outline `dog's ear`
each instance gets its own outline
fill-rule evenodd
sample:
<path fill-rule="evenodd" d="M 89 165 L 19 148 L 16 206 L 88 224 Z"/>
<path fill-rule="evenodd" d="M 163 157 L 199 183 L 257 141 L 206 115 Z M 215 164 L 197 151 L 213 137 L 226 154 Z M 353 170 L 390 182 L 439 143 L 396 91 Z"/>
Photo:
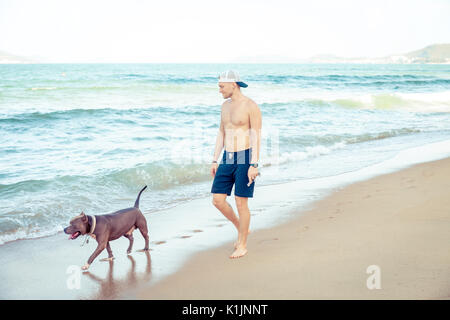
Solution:
<path fill-rule="evenodd" d="M 87 223 L 88 221 L 87 217 L 83 211 L 81 214 L 82 221 L 83 223 Z"/>

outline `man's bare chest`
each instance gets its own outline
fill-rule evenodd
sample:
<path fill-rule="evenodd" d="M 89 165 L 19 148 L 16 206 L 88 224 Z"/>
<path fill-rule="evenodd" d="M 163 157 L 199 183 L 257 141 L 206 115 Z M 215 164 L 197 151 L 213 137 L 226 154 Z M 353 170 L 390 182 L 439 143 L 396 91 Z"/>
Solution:
<path fill-rule="evenodd" d="M 232 106 L 225 109 L 222 115 L 222 120 L 224 124 L 225 128 L 245 127 L 249 126 L 249 115 L 246 107 L 244 106 Z"/>

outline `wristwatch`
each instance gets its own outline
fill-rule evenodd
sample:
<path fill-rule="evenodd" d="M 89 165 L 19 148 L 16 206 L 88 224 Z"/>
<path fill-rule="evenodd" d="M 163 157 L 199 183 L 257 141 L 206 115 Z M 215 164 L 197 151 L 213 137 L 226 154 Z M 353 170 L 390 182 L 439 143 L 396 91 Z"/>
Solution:
<path fill-rule="evenodd" d="M 258 168 L 258 163 L 252 163 L 254 164 L 251 164 L 249 165 L 255 167 L 253 168 Z"/>

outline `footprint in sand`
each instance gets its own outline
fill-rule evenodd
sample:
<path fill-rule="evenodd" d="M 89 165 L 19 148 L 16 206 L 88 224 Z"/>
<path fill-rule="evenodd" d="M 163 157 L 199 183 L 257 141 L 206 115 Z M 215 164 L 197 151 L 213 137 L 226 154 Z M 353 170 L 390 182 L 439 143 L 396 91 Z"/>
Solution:
<path fill-rule="evenodd" d="M 185 236 L 181 236 L 178 238 L 184 239 L 192 237 L 193 236 L 187 235 L 183 235 Z"/>
<path fill-rule="evenodd" d="M 203 232 L 203 230 L 197 229 L 193 230 L 192 232 L 196 233 Z"/>
<path fill-rule="evenodd" d="M 272 241 L 280 240 L 277 238 L 274 238 L 270 239 L 266 239 L 259 241 L 259 244 L 264 243 L 262 242 Z"/>
<path fill-rule="evenodd" d="M 157 241 L 153 242 L 153 244 L 158 245 L 166 243 L 166 241 Z"/>
<path fill-rule="evenodd" d="M 299 232 L 304 232 L 308 231 L 309 227 L 310 226 L 304 226 L 302 231 L 301 229 Z"/>

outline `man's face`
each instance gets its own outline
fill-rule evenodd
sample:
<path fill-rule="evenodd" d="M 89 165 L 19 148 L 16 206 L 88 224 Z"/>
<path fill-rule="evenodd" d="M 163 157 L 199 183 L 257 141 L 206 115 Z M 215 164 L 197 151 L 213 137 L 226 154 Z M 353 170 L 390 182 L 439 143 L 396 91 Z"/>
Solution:
<path fill-rule="evenodd" d="M 222 95 L 224 99 L 227 99 L 231 97 L 235 88 L 237 85 L 236 83 L 228 82 L 219 82 L 219 91 Z"/>

